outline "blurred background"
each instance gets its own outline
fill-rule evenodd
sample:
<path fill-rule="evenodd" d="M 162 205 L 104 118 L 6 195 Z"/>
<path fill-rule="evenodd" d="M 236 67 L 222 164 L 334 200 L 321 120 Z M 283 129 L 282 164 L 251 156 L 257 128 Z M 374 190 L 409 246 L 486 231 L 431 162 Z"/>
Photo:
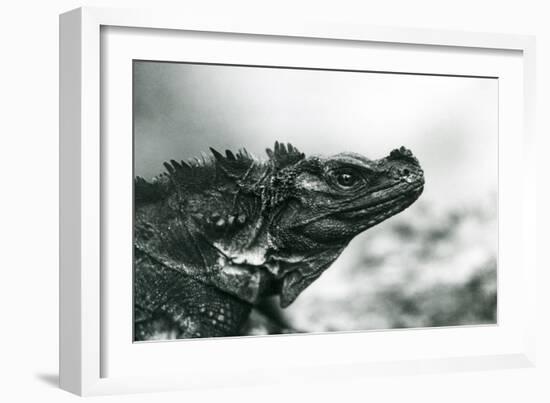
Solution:
<path fill-rule="evenodd" d="M 291 143 L 307 154 L 334 154 L 344 151 L 354 151 L 374 159 L 386 156 L 392 149 L 403 145 L 411 149 L 421 162 L 426 178 L 425 192 L 413 206 L 355 238 L 336 262 L 284 312 L 289 322 L 297 330 L 314 332 L 482 324 L 496 323 L 497 296 L 498 80 L 483 78 L 348 72 L 150 62 L 134 62 L 134 102 L 135 174 L 149 179 L 163 171 L 162 162 L 171 159 L 190 159 L 213 147 L 220 150 L 245 147 L 258 157 L 265 158 L 265 148 L 272 146 L 275 140 Z"/>

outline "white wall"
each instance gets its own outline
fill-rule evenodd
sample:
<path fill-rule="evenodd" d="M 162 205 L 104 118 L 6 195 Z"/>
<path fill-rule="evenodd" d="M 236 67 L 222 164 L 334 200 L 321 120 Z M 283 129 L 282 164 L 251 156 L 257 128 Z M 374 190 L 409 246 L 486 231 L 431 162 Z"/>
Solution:
<path fill-rule="evenodd" d="M 57 369 L 57 282 L 57 168 L 57 139 L 58 37 L 57 14 L 80 5 L 134 6 L 148 6 L 147 1 L 5 1 L 0 8 L 1 17 L 0 30 L 2 60 L 0 64 L 0 91 L 2 102 L 2 140 L 0 166 L 2 174 L 2 214 L 1 225 L 2 247 L 0 295 L 2 337 L 0 344 L 0 394 L 9 394 L 1 401 L 72 401 L 76 398 L 55 388 Z M 550 109 L 550 26 L 544 1 L 435 1 L 424 0 L 335 2 L 325 6 L 319 1 L 272 1 L 268 2 L 220 1 L 158 1 L 155 6 L 178 4 L 186 10 L 229 16 L 233 13 L 255 15 L 269 13 L 275 20 L 290 15 L 375 24 L 534 34 L 538 37 L 538 150 L 540 182 L 547 184 L 546 150 L 550 129 L 547 114 Z M 550 279 L 546 271 L 540 274 L 540 299 L 539 365 L 536 369 L 389 378 L 354 379 L 347 383 L 264 388 L 106 398 L 96 399 L 102 401 L 167 401 L 182 402 L 259 401 L 265 402 L 298 401 L 430 401 L 437 402 L 524 401 L 528 402 L 549 401 L 550 360 L 548 315 L 549 299 L 545 284 Z M 550 233 L 542 223 L 550 223 L 548 212 L 539 211 L 539 247 L 542 252 Z M 546 188 L 540 191 L 539 206 L 550 205 Z M 548 267 L 548 257 L 540 256 L 540 267 Z"/>

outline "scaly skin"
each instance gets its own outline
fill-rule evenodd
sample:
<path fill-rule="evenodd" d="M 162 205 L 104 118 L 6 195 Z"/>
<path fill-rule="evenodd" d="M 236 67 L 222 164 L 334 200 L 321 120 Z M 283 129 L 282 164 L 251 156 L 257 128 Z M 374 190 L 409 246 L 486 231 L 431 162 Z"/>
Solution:
<path fill-rule="evenodd" d="M 287 307 L 334 262 L 354 236 L 409 207 L 421 194 L 424 184 L 423 172 L 416 158 L 404 147 L 392 151 L 389 156 L 378 160 L 370 160 L 355 153 L 342 153 L 331 157 L 315 156 L 307 157 L 291 145 L 276 143 L 273 150 L 267 149 L 268 161 L 258 161 L 243 150 L 235 154 L 227 150 L 225 157 L 213 149 L 213 157 L 190 163 L 172 161 L 164 164 L 168 171 L 149 182 L 137 177 L 135 183 L 135 232 L 134 236 L 135 290 L 135 339 L 231 336 L 243 335 L 250 326 L 247 322 L 252 309 L 268 297 L 278 296 L 281 308 Z"/>

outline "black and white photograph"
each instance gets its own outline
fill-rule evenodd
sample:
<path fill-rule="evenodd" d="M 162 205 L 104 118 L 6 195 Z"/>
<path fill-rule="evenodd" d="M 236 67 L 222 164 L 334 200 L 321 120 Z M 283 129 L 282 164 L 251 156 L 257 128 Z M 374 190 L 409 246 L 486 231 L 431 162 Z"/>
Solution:
<path fill-rule="evenodd" d="M 457 326 L 492 325 L 497 324 L 498 186 L 498 79 L 490 77 L 413 74 L 379 71 L 361 71 L 133 60 L 133 124 L 134 192 L 133 259 L 134 341 L 360 331 Z"/>
<path fill-rule="evenodd" d="M 475 402 L 550 403 L 550 298 L 549 285 L 550 193 L 550 135 L 550 37 L 547 2 L 396 0 L 392 2 L 284 0 L 273 2 L 204 0 L 164 1 L 29 1 L 3 3 L 3 158 L 3 277 L 2 402 L 72 403 L 91 397 L 94 403 L 234 403 Z"/>

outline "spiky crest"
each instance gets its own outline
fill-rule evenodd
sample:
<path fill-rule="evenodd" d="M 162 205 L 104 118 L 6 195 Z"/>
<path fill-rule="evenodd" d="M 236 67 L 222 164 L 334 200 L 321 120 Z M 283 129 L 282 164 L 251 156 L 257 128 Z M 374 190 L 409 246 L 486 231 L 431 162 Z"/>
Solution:
<path fill-rule="evenodd" d="M 166 172 L 151 182 L 139 177 L 135 178 L 135 200 L 139 203 L 147 203 L 161 200 L 169 194 L 168 184 L 171 183 L 183 188 L 191 189 L 196 188 L 200 189 L 216 178 L 226 177 L 234 181 L 242 180 L 253 171 L 261 170 L 261 164 L 243 147 L 235 153 L 227 149 L 224 155 L 211 147 L 212 158 L 203 154 L 201 158 L 187 161 L 181 161 L 171 160 L 163 163 Z M 273 149 L 266 149 L 270 164 L 277 171 L 294 164 L 306 157 L 290 143 L 285 144 L 276 141 Z"/>
<path fill-rule="evenodd" d="M 273 150 L 268 148 L 266 150 L 267 155 L 268 155 L 271 162 L 276 169 L 279 170 L 296 163 L 305 158 L 305 154 L 301 152 L 290 143 L 285 144 L 276 141 Z"/>
<path fill-rule="evenodd" d="M 255 162 L 254 158 L 248 153 L 246 149 L 242 148 L 235 155 L 231 150 L 226 150 L 226 156 L 223 155 L 213 148 L 211 147 L 210 149 L 213 155 L 217 165 L 227 176 L 233 179 L 237 179 L 243 177 L 250 168 Z"/>

